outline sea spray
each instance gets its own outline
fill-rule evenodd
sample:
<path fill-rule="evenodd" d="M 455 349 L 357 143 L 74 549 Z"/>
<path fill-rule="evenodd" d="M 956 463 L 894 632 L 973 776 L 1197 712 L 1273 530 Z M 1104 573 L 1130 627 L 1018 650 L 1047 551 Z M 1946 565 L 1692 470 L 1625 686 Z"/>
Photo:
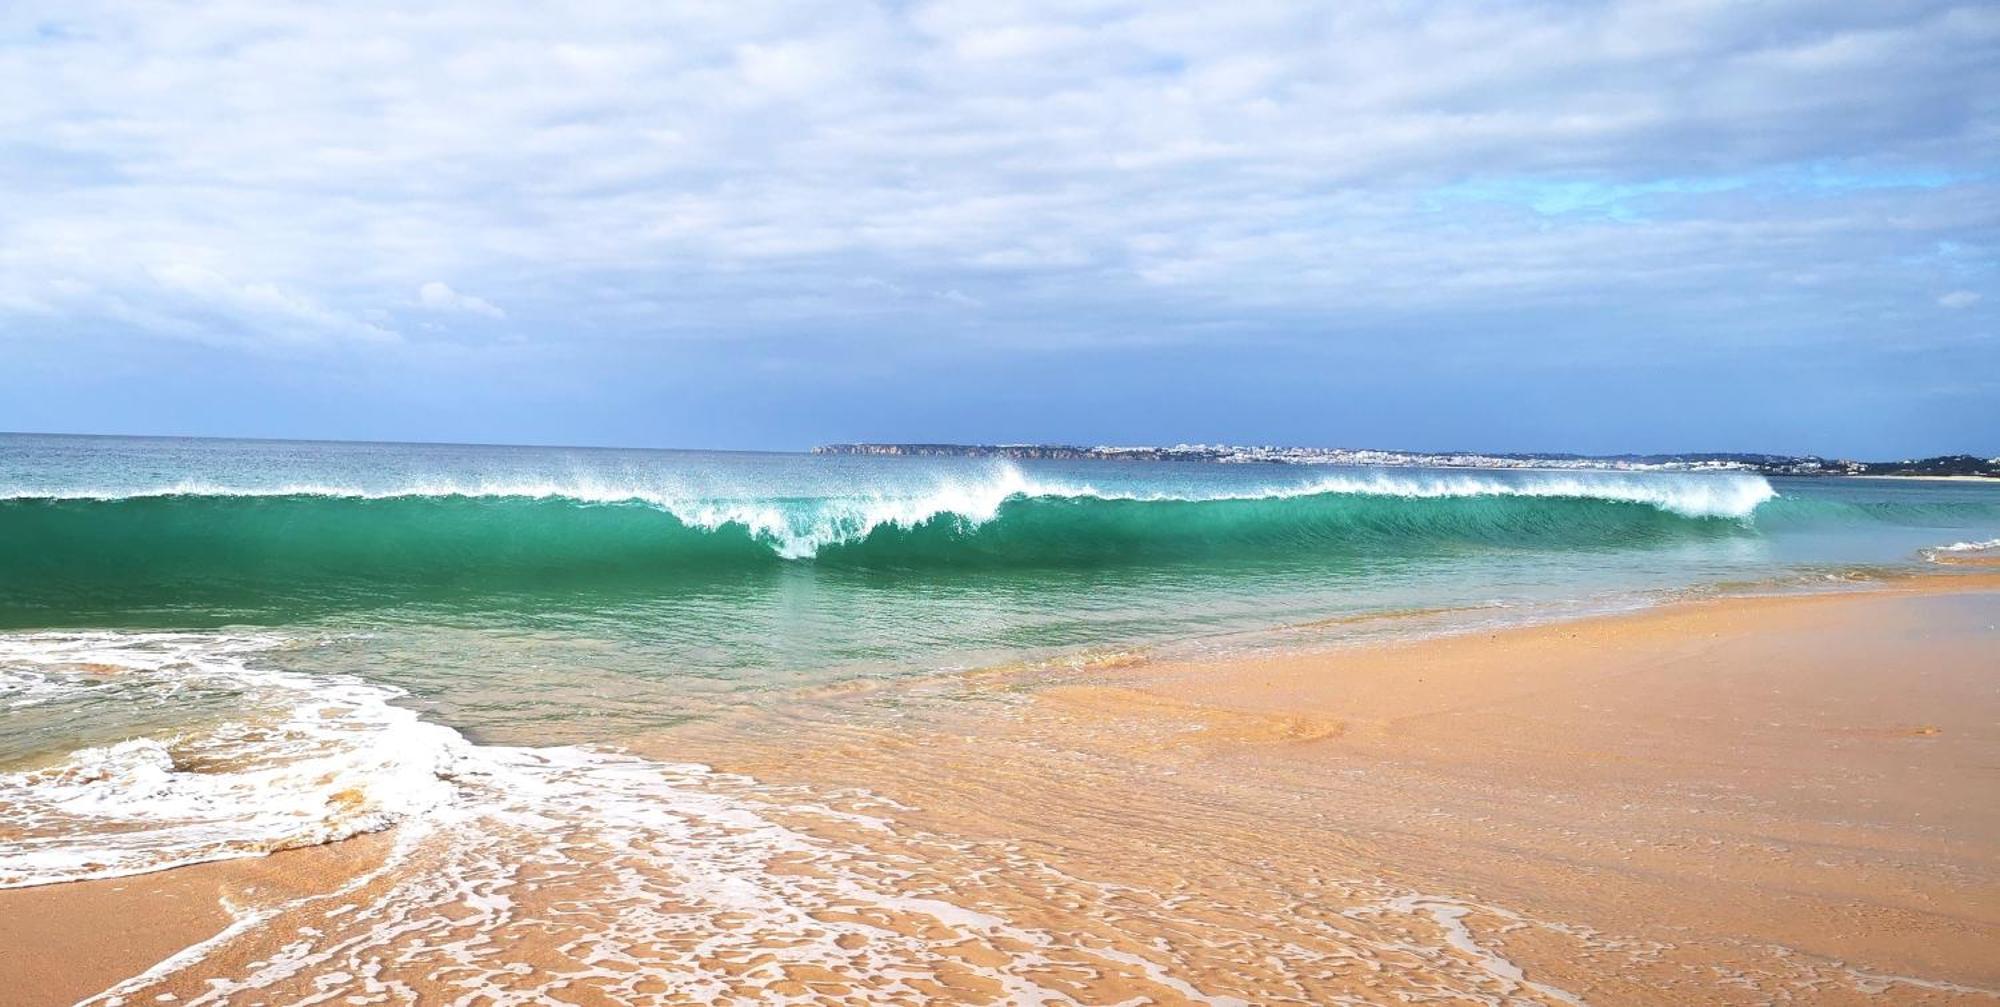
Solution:
<path fill-rule="evenodd" d="M 1010 465 L 979 479 L 942 482 L 910 492 L 866 491 L 837 496 L 689 497 L 601 484 L 443 484 L 367 490 L 334 486 L 183 487 L 116 494 L 80 493 L 0 498 L 0 606 L 27 625 L 54 624 L 75 604 L 138 610 L 154 604 L 241 606 L 285 604 L 289 613 L 415 598 L 555 590 L 672 593 L 689 581 L 792 564 L 855 570 L 1054 569 L 1426 554 L 1467 548 L 1588 549 L 1745 534 L 1747 520 L 1775 494 L 1760 477 L 1609 477 L 1375 473 L 1324 476 L 1305 483 L 1180 491 L 1108 490 L 1029 478 Z"/>

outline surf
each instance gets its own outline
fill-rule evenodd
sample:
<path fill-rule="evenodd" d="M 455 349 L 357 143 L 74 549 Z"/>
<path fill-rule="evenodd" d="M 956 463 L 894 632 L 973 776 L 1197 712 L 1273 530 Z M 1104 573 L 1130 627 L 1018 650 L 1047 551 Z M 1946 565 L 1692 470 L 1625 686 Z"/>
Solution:
<path fill-rule="evenodd" d="M 1420 555 L 1472 548 L 1571 550 L 1627 546 L 1741 534 L 1776 494 L 1762 477 L 1636 477 L 1357 472 L 1217 491 L 1109 489 L 1032 479 L 1009 465 L 980 477 L 833 495 L 702 495 L 602 482 L 444 483 L 383 487 L 178 485 L 112 492 L 13 493 L 0 499 L 0 607 L 12 625 L 61 625 L 64 612 L 166 606 L 352 605 L 387 599 L 606 590 L 669 593 L 685 583 L 803 566 L 820 570 L 942 573 L 1002 568 L 1081 569 L 1153 564 L 1309 562 L 1317 558 Z"/>

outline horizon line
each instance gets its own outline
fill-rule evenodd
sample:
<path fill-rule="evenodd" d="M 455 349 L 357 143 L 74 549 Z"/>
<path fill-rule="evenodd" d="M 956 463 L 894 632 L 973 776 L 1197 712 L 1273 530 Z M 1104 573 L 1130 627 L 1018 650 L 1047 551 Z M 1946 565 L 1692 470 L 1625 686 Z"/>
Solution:
<path fill-rule="evenodd" d="M 971 441 L 879 440 L 827 441 L 802 448 L 784 449 L 480 441 L 151 433 L 0 430 L 0 437 L 64 437 L 88 439 L 173 440 L 307 444 L 339 444 L 422 447 L 515 448 L 591 451 L 640 451 L 772 455 L 812 455 L 822 448 L 861 446 L 916 446 L 958 448 L 1050 448 L 1074 450 L 1155 450 L 1188 447 L 1367 451 L 1405 455 L 1478 455 L 1492 457 L 1531 457 L 1607 460 L 1627 458 L 1682 458 L 1706 456 L 1757 456 L 1773 458 L 1866 462 L 1873 460 L 1849 455 L 1742 450 L 1628 451 L 1606 453 L 1511 449 L 1415 449 L 1279 443 L 1180 441 L 1170 444 L 1094 444 L 1052 441 Z M 1944 452 L 1878 460 L 1917 461 L 1958 456 L 1991 459 L 1997 457 L 1970 451 Z"/>

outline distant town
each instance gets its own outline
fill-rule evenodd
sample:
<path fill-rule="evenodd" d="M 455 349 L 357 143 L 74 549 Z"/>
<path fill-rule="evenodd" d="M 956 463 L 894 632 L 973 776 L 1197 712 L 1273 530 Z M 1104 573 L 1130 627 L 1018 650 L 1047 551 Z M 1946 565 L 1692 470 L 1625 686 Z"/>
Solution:
<path fill-rule="evenodd" d="M 1751 453 L 1701 453 L 1597 456 L 1551 453 L 1422 452 L 1367 449 L 1187 444 L 1164 447 L 1079 446 L 1034 444 L 967 445 L 934 443 L 847 443 L 814 447 L 813 454 L 888 456 L 979 457 L 1018 459 L 1165 461 L 1235 464 L 1339 465 L 1394 467 L 1571 469 L 1631 471 L 1738 471 L 1771 475 L 1838 476 L 1977 477 L 2000 479 L 2000 459 L 1965 455 L 1949 455 L 1894 461 L 1869 461 Z"/>

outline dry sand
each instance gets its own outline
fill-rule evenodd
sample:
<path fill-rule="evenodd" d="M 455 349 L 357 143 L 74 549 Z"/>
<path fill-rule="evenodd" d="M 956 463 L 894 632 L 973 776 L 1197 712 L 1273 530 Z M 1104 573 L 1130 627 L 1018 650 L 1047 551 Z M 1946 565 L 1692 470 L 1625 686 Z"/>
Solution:
<path fill-rule="evenodd" d="M 880 978 L 781 964 L 731 987 L 749 999 L 1001 1001 L 1019 997 L 991 977 L 1018 974 L 1082 1002 L 1235 998 L 1248 1002 L 1735 1003 L 1992 1002 L 2000 997 L 2000 580 L 2000 576 L 1929 577 L 1886 592 L 1701 602 L 1615 618 L 1365 648 L 1166 665 L 1123 660 L 1077 669 L 1024 668 L 854 693 L 751 722 L 711 724 L 632 741 L 639 751 L 749 774 L 769 788 L 769 814 L 797 830 L 880 859 L 879 884 L 1008 921 L 1004 932 L 946 927 L 922 904 L 872 917 L 886 955 L 926 939 L 967 965 L 883 995 Z M 0 893 L 0 986 L 15 1004 L 66 1003 L 222 927 L 218 894 L 240 906 L 299 891 L 325 891 L 380 859 L 381 839 L 139 878 Z M 133 995 L 132 1004 L 199 994 L 206 972 L 243 973 L 298 930 L 335 926 L 304 911 L 226 944 L 210 962 Z M 571 950 L 530 941 L 496 950 L 544 973 L 569 967 Z M 889 820 L 890 828 L 786 810 L 786 793 Z M 407 948 L 382 958 L 420 990 L 444 991 Z M 744 975 L 771 963 L 660 957 Z M 581 983 L 569 1003 L 615 1002 Z M 519 915 L 548 909 L 521 892 Z"/>

